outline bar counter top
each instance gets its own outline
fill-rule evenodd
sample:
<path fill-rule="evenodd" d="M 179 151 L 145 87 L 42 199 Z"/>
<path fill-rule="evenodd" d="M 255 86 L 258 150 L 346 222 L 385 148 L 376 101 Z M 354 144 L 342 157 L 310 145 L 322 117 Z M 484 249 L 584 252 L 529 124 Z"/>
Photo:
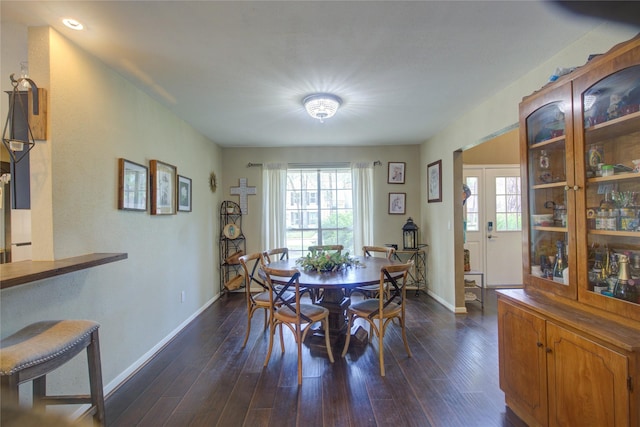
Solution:
<path fill-rule="evenodd" d="M 101 265 L 126 259 L 128 258 L 128 253 L 94 253 L 84 255 L 49 261 L 21 261 L 12 263 L 0 264 L 0 289 L 4 289 L 28 283 Z"/>

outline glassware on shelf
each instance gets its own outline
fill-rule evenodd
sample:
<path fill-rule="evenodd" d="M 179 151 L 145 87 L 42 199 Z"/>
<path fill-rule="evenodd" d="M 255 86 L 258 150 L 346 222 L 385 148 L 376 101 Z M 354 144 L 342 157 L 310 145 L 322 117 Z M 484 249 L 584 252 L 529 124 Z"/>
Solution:
<path fill-rule="evenodd" d="M 603 274 L 604 267 L 603 262 L 603 255 L 601 251 L 596 251 L 594 264 L 589 273 L 589 281 L 593 288 L 594 292 L 601 293 L 608 290 L 608 284 L 606 280 L 606 274 L 607 273 Z"/>

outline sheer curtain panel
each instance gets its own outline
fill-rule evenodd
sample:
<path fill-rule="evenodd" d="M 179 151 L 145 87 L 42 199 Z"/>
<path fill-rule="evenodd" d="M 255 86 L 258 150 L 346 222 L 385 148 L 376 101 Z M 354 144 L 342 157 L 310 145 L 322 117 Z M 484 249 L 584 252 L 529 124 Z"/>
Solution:
<path fill-rule="evenodd" d="M 372 216 L 373 214 L 373 162 L 354 162 L 352 166 L 353 196 L 353 225 L 354 247 L 357 251 L 365 245 L 373 245 L 374 243 Z"/>
<path fill-rule="evenodd" d="M 272 163 L 270 164 L 263 164 L 263 193 L 262 240 L 264 249 L 282 247 L 286 246 L 286 220 L 285 216 L 286 194 L 287 164 Z"/>

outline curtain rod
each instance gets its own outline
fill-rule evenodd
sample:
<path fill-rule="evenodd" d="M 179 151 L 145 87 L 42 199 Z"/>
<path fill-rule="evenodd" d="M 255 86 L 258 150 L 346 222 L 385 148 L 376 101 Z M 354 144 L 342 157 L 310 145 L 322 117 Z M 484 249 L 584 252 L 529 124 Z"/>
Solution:
<path fill-rule="evenodd" d="M 338 166 L 343 167 L 349 165 L 348 161 L 341 163 L 319 163 L 317 164 L 313 163 L 309 164 L 305 163 L 304 164 L 300 163 L 295 163 L 289 164 L 289 166 L 298 167 L 313 167 L 334 166 Z M 247 165 L 248 168 L 253 167 L 260 167 L 264 165 L 261 163 L 253 163 L 249 162 Z M 382 161 L 377 160 L 373 162 L 373 166 L 378 166 L 382 165 Z"/>

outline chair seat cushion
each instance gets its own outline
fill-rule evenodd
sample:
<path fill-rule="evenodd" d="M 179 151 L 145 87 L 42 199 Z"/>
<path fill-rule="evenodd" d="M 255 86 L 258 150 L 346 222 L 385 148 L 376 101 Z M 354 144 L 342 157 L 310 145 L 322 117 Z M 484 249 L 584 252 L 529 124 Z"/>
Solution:
<path fill-rule="evenodd" d="M 364 317 L 368 316 L 375 311 L 379 309 L 379 298 L 373 299 L 368 299 L 358 302 L 352 304 L 349 308 L 349 312 L 353 312 L 359 316 Z M 400 315 L 402 306 L 393 302 L 386 306 L 383 311 L 383 317 L 386 318 Z M 378 317 L 379 313 L 375 316 Z"/>
<path fill-rule="evenodd" d="M 260 293 L 252 295 L 253 300 L 260 305 L 270 305 L 270 299 L 269 292 L 260 292 Z M 282 296 L 285 301 L 291 301 L 295 300 L 295 294 L 286 290 Z"/>
<path fill-rule="evenodd" d="M 34 323 L 24 328 L 4 339 L 0 342 L 0 375 L 11 375 L 21 370 L 55 358 L 72 348 L 78 343 L 99 328 L 99 324 L 89 320 L 55 320 L 53 321 L 43 321 Z"/>
<path fill-rule="evenodd" d="M 300 307 L 301 313 L 312 320 L 312 322 L 318 321 L 325 317 L 328 313 L 327 309 L 321 306 L 312 304 L 301 304 Z M 288 306 L 283 306 L 277 310 L 275 314 L 276 318 L 286 322 L 295 322 L 296 315 Z"/>
<path fill-rule="evenodd" d="M 260 293 L 252 295 L 253 300 L 258 303 L 264 303 L 269 304 L 270 302 L 270 297 L 269 292 L 260 292 Z"/>

